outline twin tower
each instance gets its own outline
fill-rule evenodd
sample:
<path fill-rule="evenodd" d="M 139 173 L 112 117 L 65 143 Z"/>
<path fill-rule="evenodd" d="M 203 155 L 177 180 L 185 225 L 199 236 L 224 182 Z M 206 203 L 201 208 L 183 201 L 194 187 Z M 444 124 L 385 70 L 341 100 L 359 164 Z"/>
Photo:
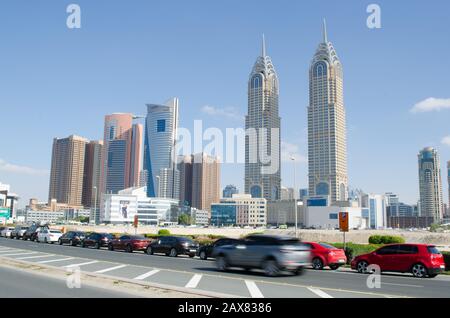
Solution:
<path fill-rule="evenodd" d="M 341 63 L 332 44 L 328 39 L 326 25 L 324 20 L 323 38 L 311 62 L 309 74 L 308 139 L 308 164 L 309 196 L 330 196 L 330 202 L 347 201 L 348 193 L 346 129 L 346 118 L 343 94 L 343 71 Z M 245 120 L 247 132 L 256 131 L 256 138 L 246 135 L 245 192 L 255 197 L 263 197 L 270 201 L 280 200 L 281 184 L 281 119 L 279 115 L 279 84 L 278 77 L 270 57 L 266 53 L 265 39 L 263 37 L 262 51 L 256 62 L 250 75 L 248 86 L 248 113 Z M 255 161 L 255 154 L 259 155 Z"/>

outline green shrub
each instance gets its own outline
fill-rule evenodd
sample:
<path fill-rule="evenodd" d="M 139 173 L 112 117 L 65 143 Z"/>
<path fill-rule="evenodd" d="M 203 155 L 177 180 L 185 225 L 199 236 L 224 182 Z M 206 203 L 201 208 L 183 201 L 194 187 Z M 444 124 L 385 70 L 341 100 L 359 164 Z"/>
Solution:
<path fill-rule="evenodd" d="M 380 235 L 373 235 L 369 237 L 369 244 L 382 244 L 382 236 Z"/>
<path fill-rule="evenodd" d="M 370 253 L 379 248 L 380 246 L 381 245 L 373 244 L 367 244 L 369 245 L 361 244 L 347 243 L 346 246 L 345 252 L 347 259 L 347 263 L 350 264 L 353 258 L 360 255 Z M 343 243 L 333 243 L 335 244 L 330 244 L 338 248 L 342 249 L 344 248 Z"/>
<path fill-rule="evenodd" d="M 446 271 L 450 271 L 450 252 L 442 252 L 443 256 L 444 256 L 444 260 L 446 268 Z"/>
<path fill-rule="evenodd" d="M 399 236 L 381 235 L 374 235 L 369 237 L 369 244 L 398 244 L 405 243 L 405 242 L 404 238 Z"/>
<path fill-rule="evenodd" d="M 158 236 L 167 236 L 171 235 L 170 231 L 166 229 L 161 229 L 160 231 L 159 229 Z"/>

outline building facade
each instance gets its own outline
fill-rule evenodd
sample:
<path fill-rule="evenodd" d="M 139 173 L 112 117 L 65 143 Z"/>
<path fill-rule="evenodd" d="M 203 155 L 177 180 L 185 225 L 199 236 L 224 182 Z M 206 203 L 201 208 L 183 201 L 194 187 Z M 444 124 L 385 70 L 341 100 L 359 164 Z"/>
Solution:
<path fill-rule="evenodd" d="M 278 78 L 270 57 L 266 53 L 265 42 L 263 38 L 263 46 L 261 55 L 257 60 L 250 75 L 248 86 L 248 113 L 245 120 L 246 131 L 247 133 L 245 140 L 245 193 L 251 195 L 255 198 L 264 198 L 270 201 L 280 200 L 281 182 L 281 145 L 279 107 L 278 103 L 279 97 L 279 85 Z"/>
<path fill-rule="evenodd" d="M 420 216 L 433 218 L 435 223 L 439 223 L 443 217 L 443 197 L 441 176 L 440 159 L 437 151 L 431 147 L 426 147 L 418 154 L 419 176 L 420 204 L 421 214 Z"/>
<path fill-rule="evenodd" d="M 164 105 L 159 105 L 151 104 L 147 105 L 147 112 L 145 133 L 144 168 L 148 172 L 147 191 L 148 197 L 158 197 L 179 199 L 179 174 L 176 168 L 176 151 L 175 147 L 178 127 L 178 112 L 179 102 L 177 98 L 173 98 Z"/>
<path fill-rule="evenodd" d="M 82 203 L 84 207 L 95 207 L 98 208 L 100 202 L 98 194 L 100 189 L 101 167 L 102 167 L 101 160 L 103 144 L 103 141 L 92 141 L 86 144 L 85 152 L 84 175 L 83 184 L 83 188 Z"/>
<path fill-rule="evenodd" d="M 218 158 L 207 155 L 207 154 L 202 153 L 200 154 L 193 155 L 192 174 L 192 207 L 202 210 L 211 211 L 211 204 L 220 200 L 220 185 L 221 181 L 220 168 L 220 163 Z"/>
<path fill-rule="evenodd" d="M 383 229 L 387 227 L 387 212 L 386 199 L 384 195 L 370 194 L 363 194 L 361 197 L 361 206 L 363 210 L 363 216 L 367 218 L 368 222 L 367 224 L 368 228 L 373 229 Z"/>
<path fill-rule="evenodd" d="M 82 206 L 83 182 L 84 174 L 85 152 L 86 145 L 88 141 L 84 138 L 73 135 L 67 138 L 59 139 L 55 138 L 53 141 L 49 194 L 49 202 L 54 199 L 59 203 L 66 204 L 73 206 Z"/>
<path fill-rule="evenodd" d="M 188 155 L 186 156 L 180 156 L 178 159 L 177 170 L 179 171 L 180 179 L 180 201 L 183 205 L 191 207 L 192 205 L 192 194 L 193 174 L 192 176 L 193 170 L 193 155 Z"/>
<path fill-rule="evenodd" d="M 222 197 L 225 198 L 233 198 L 231 197 L 235 194 L 239 194 L 239 191 L 237 187 L 233 185 L 228 185 L 224 188 Z"/>
<path fill-rule="evenodd" d="M 324 195 L 329 195 L 332 202 L 347 200 L 348 194 L 346 127 L 346 117 L 343 90 L 343 70 L 342 65 L 331 42 L 328 42 L 326 26 L 324 22 L 323 39 L 317 50 L 311 63 L 309 74 L 310 88 L 310 100 L 308 110 L 308 148 L 309 196 Z"/>
<path fill-rule="evenodd" d="M 211 207 L 211 224 L 218 226 L 248 226 L 259 227 L 267 225 L 267 200 L 263 198 L 255 198 L 250 195 L 244 195 L 236 194 L 231 198 L 225 198 L 220 201 L 220 203 L 214 203 Z"/>
<path fill-rule="evenodd" d="M 281 187 L 281 195 L 280 200 L 284 201 L 288 200 L 292 200 L 296 199 L 294 197 L 295 190 L 292 188 Z"/>

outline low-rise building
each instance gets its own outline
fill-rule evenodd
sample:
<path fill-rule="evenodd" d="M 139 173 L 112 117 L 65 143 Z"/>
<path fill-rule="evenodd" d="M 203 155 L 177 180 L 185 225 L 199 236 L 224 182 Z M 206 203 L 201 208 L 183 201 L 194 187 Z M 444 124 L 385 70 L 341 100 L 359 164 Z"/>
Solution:
<path fill-rule="evenodd" d="M 208 225 L 209 223 L 209 211 L 205 210 L 200 210 L 195 208 L 191 208 L 191 218 L 193 225 Z"/>
<path fill-rule="evenodd" d="M 251 226 L 258 227 L 267 225 L 267 200 L 263 198 L 254 198 L 250 195 L 242 194 L 235 194 L 230 198 L 223 198 L 220 203 L 212 204 L 211 224 L 217 226 Z"/>
<path fill-rule="evenodd" d="M 294 210 L 297 209 L 297 223 L 299 227 L 304 226 L 304 206 L 302 200 L 280 200 L 280 201 L 267 202 L 267 224 L 277 226 L 282 225 L 295 226 L 295 217 Z"/>
<path fill-rule="evenodd" d="M 304 225 L 308 228 L 312 227 L 316 229 L 339 229 L 339 212 L 345 212 L 349 213 L 349 229 L 368 229 L 368 218 L 363 215 L 363 208 L 351 207 L 329 206 L 307 206 L 305 212 Z"/>

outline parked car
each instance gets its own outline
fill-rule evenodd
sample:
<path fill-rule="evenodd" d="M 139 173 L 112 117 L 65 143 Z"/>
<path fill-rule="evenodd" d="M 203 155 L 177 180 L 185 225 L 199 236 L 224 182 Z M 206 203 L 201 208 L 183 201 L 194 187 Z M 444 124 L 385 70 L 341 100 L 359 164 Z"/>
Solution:
<path fill-rule="evenodd" d="M 347 263 L 347 258 L 343 249 L 339 249 L 331 245 L 323 243 L 309 242 L 302 242 L 311 248 L 311 253 L 312 265 L 313 269 L 318 270 L 322 270 L 323 268 L 328 266 L 330 269 L 335 270 Z"/>
<path fill-rule="evenodd" d="M 20 225 L 15 227 L 11 234 L 11 239 L 15 238 L 16 239 L 21 239 L 26 231 L 27 231 L 29 227 L 27 226 L 22 226 Z"/>
<path fill-rule="evenodd" d="M 58 230 L 46 229 L 42 229 L 37 233 L 37 237 L 36 241 L 39 243 L 42 243 L 40 242 L 55 244 L 53 243 L 58 242 L 63 233 L 62 232 Z"/>
<path fill-rule="evenodd" d="M 445 270 L 445 265 L 443 256 L 435 246 L 423 244 L 391 244 L 382 247 L 370 253 L 358 256 L 351 261 L 351 268 L 361 273 L 366 273 L 370 272 L 369 265 L 379 265 L 381 272 L 400 272 L 404 273 L 409 272 L 418 278 L 424 278 L 426 277 L 433 278 Z"/>
<path fill-rule="evenodd" d="M 82 245 L 81 244 L 81 243 L 85 238 L 86 234 L 84 232 L 76 231 L 69 231 L 61 236 L 58 241 L 59 245 L 68 244 L 72 246 Z"/>
<path fill-rule="evenodd" d="M 134 251 L 146 251 L 147 247 L 151 242 L 151 240 L 146 238 L 143 236 L 124 235 L 119 238 L 113 240 L 109 242 L 108 249 L 112 251 L 115 250 L 124 250 L 127 252 L 131 253 Z"/>
<path fill-rule="evenodd" d="M 110 241 L 114 239 L 113 235 L 112 235 L 108 233 L 92 233 L 85 237 L 85 238 L 81 243 L 81 247 L 85 248 L 88 247 L 94 247 L 98 249 L 102 247 L 108 247 Z"/>
<path fill-rule="evenodd" d="M 147 248 L 146 251 L 147 254 L 152 255 L 155 253 L 159 253 L 166 254 L 166 256 L 176 257 L 179 255 L 187 255 L 192 258 L 198 253 L 199 244 L 188 238 L 183 237 L 167 236 L 163 236 L 152 242 Z"/>
<path fill-rule="evenodd" d="M 11 234 L 14 229 L 13 227 L 6 227 L 0 232 L 0 236 L 3 237 L 7 238 L 11 237 Z"/>
<path fill-rule="evenodd" d="M 223 238 L 216 240 L 214 243 L 205 245 L 199 247 L 198 254 L 198 255 L 202 260 L 206 260 L 211 257 L 213 252 L 214 248 L 221 246 L 227 245 L 231 245 L 236 243 L 240 241 L 236 239 L 224 238 Z"/>
<path fill-rule="evenodd" d="M 34 241 L 38 238 L 37 237 L 38 232 L 44 229 L 48 229 L 48 226 L 42 226 L 37 224 L 33 224 L 25 231 L 22 237 L 23 240 L 29 240 Z"/>
<path fill-rule="evenodd" d="M 304 245 L 297 239 L 285 236 L 255 235 L 251 235 L 235 244 L 218 247 L 214 249 L 213 255 L 216 259 L 216 265 L 218 270 L 225 271 L 232 267 L 239 267 L 247 270 L 256 269 L 263 269 L 266 276 L 278 276 L 282 271 L 287 270 L 297 275 L 302 274 L 304 267 L 311 265 L 311 254 L 308 246 Z"/>

